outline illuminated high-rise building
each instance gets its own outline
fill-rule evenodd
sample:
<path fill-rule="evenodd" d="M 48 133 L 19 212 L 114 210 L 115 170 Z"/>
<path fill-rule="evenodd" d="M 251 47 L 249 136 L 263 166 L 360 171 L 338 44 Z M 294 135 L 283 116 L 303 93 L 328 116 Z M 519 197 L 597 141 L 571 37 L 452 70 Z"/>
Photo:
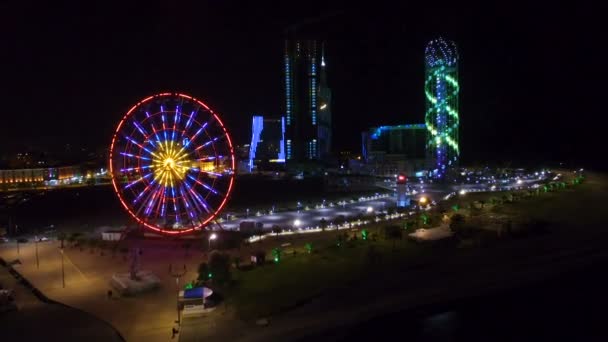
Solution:
<path fill-rule="evenodd" d="M 431 168 L 435 177 L 442 178 L 450 167 L 457 165 L 460 153 L 459 146 L 459 127 L 458 96 L 459 92 L 458 73 L 458 55 L 456 46 L 454 42 L 439 38 L 428 42 L 425 51 L 425 86 L 426 104 L 425 123 L 428 131 L 427 150 L 432 166 Z"/>
<path fill-rule="evenodd" d="M 276 169 L 276 167 L 269 167 L 269 165 L 285 163 L 286 154 L 285 151 L 285 118 L 266 118 L 257 115 L 252 117 L 252 138 L 249 147 L 249 155 L 248 168 L 250 173 L 255 168 L 260 170 L 260 168 L 271 169 Z"/>
<path fill-rule="evenodd" d="M 285 99 L 286 151 L 286 160 L 300 162 L 310 160 L 323 160 L 330 154 L 331 148 L 331 90 L 327 87 L 326 72 L 326 62 L 324 54 L 324 44 L 315 40 L 286 40 L 284 55 Z"/>
<path fill-rule="evenodd" d="M 403 125 L 372 127 L 369 131 L 362 132 L 362 154 L 363 160 L 368 166 L 373 174 L 378 175 L 390 175 L 398 173 L 405 173 L 411 175 L 417 172 L 425 170 L 426 164 L 426 150 L 427 132 L 425 124 L 407 124 Z"/>

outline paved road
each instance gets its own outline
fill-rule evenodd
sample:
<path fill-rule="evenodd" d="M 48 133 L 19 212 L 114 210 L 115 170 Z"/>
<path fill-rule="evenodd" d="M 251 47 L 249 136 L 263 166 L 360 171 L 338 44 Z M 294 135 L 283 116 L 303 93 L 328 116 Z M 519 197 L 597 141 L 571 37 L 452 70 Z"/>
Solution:
<path fill-rule="evenodd" d="M 320 221 L 324 219 L 330 222 L 341 214 L 347 218 L 352 218 L 360 214 L 364 214 L 372 212 L 381 212 L 390 207 L 395 206 L 396 202 L 396 196 L 389 196 L 385 197 L 379 196 L 382 198 L 374 198 L 353 203 L 350 202 L 340 205 L 335 202 L 333 207 L 329 207 L 329 202 L 322 208 L 306 210 L 290 211 L 279 212 L 268 215 L 260 215 L 258 216 L 253 213 L 247 218 L 240 218 L 220 223 L 224 229 L 238 229 L 242 221 L 252 221 L 264 223 L 264 229 L 271 229 L 273 225 L 278 225 L 283 228 L 288 227 L 292 229 L 299 229 L 313 228 L 319 226 Z M 486 184 L 443 185 L 441 184 L 424 184 L 418 183 L 408 185 L 411 192 L 410 197 L 415 203 L 421 196 L 428 197 L 430 200 L 438 202 L 444 199 L 444 197 L 451 193 L 456 193 L 463 189 L 468 192 L 484 191 L 488 191 L 490 187 Z M 527 181 L 519 183 L 515 181 L 498 185 L 495 190 L 510 190 L 516 187 L 521 187 L 530 186 L 536 182 L 532 181 Z"/>

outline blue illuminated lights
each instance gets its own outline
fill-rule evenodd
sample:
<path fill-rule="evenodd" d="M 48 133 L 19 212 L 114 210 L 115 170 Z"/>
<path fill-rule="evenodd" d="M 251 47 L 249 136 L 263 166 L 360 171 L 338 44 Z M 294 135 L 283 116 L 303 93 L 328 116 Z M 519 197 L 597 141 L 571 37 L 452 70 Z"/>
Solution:
<path fill-rule="evenodd" d="M 411 129 L 415 129 L 424 130 L 427 128 L 425 124 L 408 124 L 404 125 L 384 126 L 382 126 L 373 129 L 374 132 L 372 133 L 371 138 L 373 139 L 377 139 L 381 136 L 382 132 L 383 131 L 394 130 Z"/>
<path fill-rule="evenodd" d="M 253 169 L 257 146 L 260 141 L 261 134 L 263 129 L 263 116 L 253 116 L 252 123 L 252 139 L 250 144 L 249 159 L 249 169 L 250 173 Z"/>
<path fill-rule="evenodd" d="M 285 146 L 285 118 L 281 116 L 281 138 L 279 148 L 278 160 L 283 163 L 286 159 Z"/>
<path fill-rule="evenodd" d="M 284 116 L 279 119 L 266 119 L 269 121 L 268 126 L 270 127 L 265 127 L 265 120 L 263 116 L 254 115 L 252 119 L 252 136 L 249 149 L 248 169 L 251 173 L 255 167 L 255 161 L 260 158 L 260 154 L 262 153 L 262 158 L 267 157 L 269 162 L 278 163 L 284 163 L 286 159 L 286 145 L 285 136 L 286 120 Z M 268 145 L 274 146 L 276 143 L 278 146 L 272 148 L 273 152 L 277 155 L 268 156 Z M 262 147 L 263 152 L 260 153 L 260 144 L 265 140 L 264 135 L 271 135 L 272 139 L 267 136 L 266 141 Z M 290 150 L 290 146 L 288 141 L 287 146 L 287 154 Z M 280 130 L 278 138 L 276 137 L 277 129 Z"/>

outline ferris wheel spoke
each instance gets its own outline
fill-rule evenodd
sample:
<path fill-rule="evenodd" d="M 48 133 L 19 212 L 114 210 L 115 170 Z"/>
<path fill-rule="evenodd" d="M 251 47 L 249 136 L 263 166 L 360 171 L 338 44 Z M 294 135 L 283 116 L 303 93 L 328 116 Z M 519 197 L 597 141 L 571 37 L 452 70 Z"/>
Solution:
<path fill-rule="evenodd" d="M 162 201 L 160 214 L 161 218 L 165 218 L 166 207 L 167 187 L 165 187 L 163 192 L 162 195 Z"/>
<path fill-rule="evenodd" d="M 134 158 L 138 159 L 151 161 L 152 159 L 146 157 L 135 155 L 128 153 L 124 152 L 120 152 L 120 154 L 127 157 Z"/>
<path fill-rule="evenodd" d="M 209 122 L 205 122 L 195 133 L 192 137 L 190 137 L 187 143 L 184 147 L 185 148 L 191 144 L 206 127 L 207 127 L 208 123 Z"/>
<path fill-rule="evenodd" d="M 172 134 L 171 133 L 173 142 L 175 139 L 175 135 L 177 128 L 177 124 L 179 123 L 180 117 L 179 109 L 179 105 L 176 105 L 175 116 L 174 115 Z"/>
<path fill-rule="evenodd" d="M 161 140 L 160 135 L 159 137 L 158 132 L 155 127 L 153 123 L 149 124 L 151 125 L 153 132 L 153 133 L 157 140 L 157 144 L 158 142 L 160 145 Z M 149 141 L 154 147 L 154 143 L 152 139 L 149 139 Z"/>
<path fill-rule="evenodd" d="M 172 187 L 171 190 L 172 194 L 172 198 L 173 206 L 176 222 L 179 223 L 179 213 L 176 199 L 175 194 L 175 187 Z"/>
<path fill-rule="evenodd" d="M 186 150 L 186 148 L 192 141 L 193 140 L 188 141 L 188 143 L 184 145 L 180 151 L 180 153 L 182 153 L 187 152 L 182 156 L 189 156 L 197 152 L 203 148 L 208 146 L 218 141 L 221 139 L 225 138 L 226 134 L 222 134 L 224 135 L 218 137 L 212 138 L 208 141 L 194 149 L 189 151 Z M 205 158 L 209 158 L 211 157 L 207 157 Z"/>
<path fill-rule="evenodd" d="M 192 222 L 198 218 L 200 220 L 200 213 L 206 212 L 211 215 L 211 212 L 208 207 L 197 195 L 187 183 L 184 183 L 184 185 L 181 189 L 182 197 L 187 206 L 187 212 Z M 188 207 L 188 202 L 190 204 Z"/>
<path fill-rule="evenodd" d="M 137 121 L 133 121 L 134 126 L 135 126 L 140 133 L 145 137 L 149 136 L 148 135 L 147 131 L 142 127 L 141 126 Z"/>
<path fill-rule="evenodd" d="M 126 139 L 137 146 L 149 153 L 150 155 L 155 156 L 156 156 L 156 154 L 132 138 L 127 136 L 125 136 Z"/>
<path fill-rule="evenodd" d="M 120 169 L 120 172 L 125 172 L 140 171 L 147 169 L 152 167 L 152 165 L 148 165 L 144 166 L 138 167 L 133 167 Z"/>
<path fill-rule="evenodd" d="M 155 191 L 151 192 L 151 197 L 147 203 L 144 213 L 147 217 L 149 217 L 153 207 L 156 202 L 156 200 L 159 196 L 157 195 L 159 194 L 158 187 L 157 188 Z"/>
<path fill-rule="evenodd" d="M 186 186 L 190 195 L 202 206 L 207 213 L 211 214 L 212 212 L 210 209 L 210 205 L 199 195 L 187 181 L 183 182 Z"/>
<path fill-rule="evenodd" d="M 155 185 L 156 181 L 154 180 L 153 180 L 139 193 L 133 201 L 133 202 L 131 203 L 136 204 L 143 195 Z"/>
<path fill-rule="evenodd" d="M 192 206 L 189 202 L 189 200 L 186 196 L 183 190 L 183 186 L 180 186 L 180 197 L 182 201 L 184 204 L 185 211 L 187 216 L 190 216 L 191 219 L 193 219 Z"/>
<path fill-rule="evenodd" d="M 196 178 L 192 177 L 191 175 L 187 175 L 187 177 L 194 181 L 197 184 L 204 187 L 206 189 L 213 193 L 213 194 L 221 196 L 225 196 L 219 192 L 205 183 L 200 181 Z"/>
<path fill-rule="evenodd" d="M 153 173 L 149 173 L 128 184 L 123 188 L 126 189 L 127 189 L 136 184 L 142 181 L 146 178 L 147 178 L 152 175 L 153 175 Z"/>
<path fill-rule="evenodd" d="M 192 153 L 193 152 L 187 152 L 187 148 L 198 136 L 207 126 L 209 122 L 205 122 L 195 133 L 192 137 L 189 138 L 185 136 L 185 129 L 182 133 L 182 135 L 180 139 L 181 141 L 184 137 L 186 138 L 186 142 L 184 143 L 180 149 L 177 154 L 181 155 L 185 152 L 187 153 L 184 155 L 188 155 Z"/>
<path fill-rule="evenodd" d="M 200 108 L 200 107 L 195 111 L 194 109 L 191 113 L 188 120 L 187 121 L 185 126 L 185 130 L 189 128 L 194 118 L 194 117 Z"/>
<path fill-rule="evenodd" d="M 189 169 L 195 172 L 207 174 L 212 175 L 216 177 L 223 177 L 224 175 L 220 173 L 209 171 L 203 170 L 200 168 L 197 167 Z"/>
<path fill-rule="evenodd" d="M 194 151 L 197 151 L 210 145 L 213 143 L 214 143 L 220 139 L 223 139 L 225 136 L 225 134 L 222 135 L 218 137 L 215 137 L 211 139 L 203 144 L 197 147 Z"/>

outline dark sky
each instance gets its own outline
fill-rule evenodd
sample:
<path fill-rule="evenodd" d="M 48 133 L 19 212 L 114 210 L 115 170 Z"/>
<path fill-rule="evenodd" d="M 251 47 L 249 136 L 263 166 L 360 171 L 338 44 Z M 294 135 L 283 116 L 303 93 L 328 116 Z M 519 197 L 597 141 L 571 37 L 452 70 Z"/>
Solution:
<path fill-rule="evenodd" d="M 599 123 L 606 114 L 606 42 L 603 16 L 608 8 L 588 6 L 581 2 L 564 5 L 479 5 L 425 6 L 411 4 L 393 5 L 376 2 L 369 6 L 347 7 L 312 1 L 250 1 L 146 2 L 146 6 L 83 1 L 65 5 L 20 4 L 16 1 L 0 5 L 0 153 L 30 146 L 55 146 L 67 143 L 92 147 L 108 145 L 119 118 L 138 100 L 150 94 L 168 90 L 181 90 L 205 101 L 224 118 L 236 141 L 243 144 L 249 137 L 251 113 L 280 115 L 282 104 L 282 52 L 285 27 L 305 22 L 298 31 L 327 40 L 329 81 L 333 91 L 334 145 L 338 149 L 359 150 L 361 130 L 373 125 L 422 122 L 424 109 L 423 76 L 425 42 L 440 35 L 457 42 L 460 54 L 460 81 L 461 149 L 464 162 L 484 160 L 524 162 L 528 161 L 573 160 L 604 167 L 605 127 Z"/>

